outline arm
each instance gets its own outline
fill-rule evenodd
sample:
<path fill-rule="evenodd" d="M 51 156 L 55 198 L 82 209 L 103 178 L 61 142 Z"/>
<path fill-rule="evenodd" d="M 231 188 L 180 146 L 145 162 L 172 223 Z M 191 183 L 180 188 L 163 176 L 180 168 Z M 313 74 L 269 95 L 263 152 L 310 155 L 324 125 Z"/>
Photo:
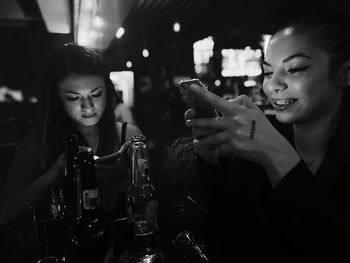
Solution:
<path fill-rule="evenodd" d="M 55 163 L 45 174 L 40 166 L 39 151 L 38 147 L 39 143 L 38 139 L 31 134 L 25 138 L 21 144 L 15 157 L 14 162 L 5 182 L 0 192 L 1 199 L 0 204 L 0 224 L 5 225 L 15 219 L 16 217 L 29 211 L 30 207 L 39 203 L 45 195 L 47 195 L 50 188 L 57 180 L 59 173 L 60 166 L 63 165 L 63 155 Z"/>

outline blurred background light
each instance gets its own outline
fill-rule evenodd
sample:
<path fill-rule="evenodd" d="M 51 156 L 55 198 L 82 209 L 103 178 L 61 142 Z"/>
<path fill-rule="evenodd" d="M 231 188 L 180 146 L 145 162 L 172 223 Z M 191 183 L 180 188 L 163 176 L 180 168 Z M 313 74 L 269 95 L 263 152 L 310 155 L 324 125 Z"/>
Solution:
<path fill-rule="evenodd" d="M 201 40 L 197 41 L 193 44 L 193 55 L 195 71 L 198 74 L 204 74 L 208 72 L 208 64 L 210 60 L 214 53 L 214 44 L 215 44 L 212 36 L 209 36 Z"/>
<path fill-rule="evenodd" d="M 127 68 L 131 68 L 132 66 L 132 62 L 131 61 L 127 61 L 126 64 Z"/>
<path fill-rule="evenodd" d="M 110 78 L 112 81 L 117 92 L 121 93 L 124 104 L 129 107 L 132 108 L 134 104 L 134 72 L 130 71 L 112 71 L 114 72 L 110 72 Z"/>
<path fill-rule="evenodd" d="M 52 33 L 56 33 L 67 34 L 71 32 L 71 18 L 69 4 L 69 0 L 37 0 L 39 8 L 44 20 L 46 28 L 47 28 L 48 32 Z"/>
<path fill-rule="evenodd" d="M 124 35 L 125 31 L 124 27 L 119 27 L 117 31 L 116 32 L 116 38 L 118 38 L 118 39 L 122 37 Z"/>
<path fill-rule="evenodd" d="M 104 21 L 103 20 L 100 16 L 96 16 L 93 21 L 94 25 L 98 27 L 102 27 L 104 25 Z"/>
<path fill-rule="evenodd" d="M 181 28 L 181 26 L 179 22 L 175 22 L 173 25 L 173 31 L 177 33 L 178 32 L 180 32 Z"/>
<path fill-rule="evenodd" d="M 222 61 L 222 71 L 221 73 L 223 77 L 229 77 L 250 76 L 257 76 L 261 75 L 262 71 L 261 66 L 261 50 L 253 50 L 249 45 L 243 49 L 221 49 Z"/>
<path fill-rule="evenodd" d="M 147 49 L 143 49 L 142 52 L 143 57 L 147 58 L 148 56 L 149 58 L 149 51 Z"/>

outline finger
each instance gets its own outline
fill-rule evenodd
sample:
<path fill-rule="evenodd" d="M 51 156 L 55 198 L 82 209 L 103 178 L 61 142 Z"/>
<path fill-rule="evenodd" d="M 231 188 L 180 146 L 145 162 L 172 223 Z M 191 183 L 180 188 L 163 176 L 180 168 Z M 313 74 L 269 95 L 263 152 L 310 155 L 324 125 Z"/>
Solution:
<path fill-rule="evenodd" d="M 192 91 L 190 92 L 196 93 L 197 97 L 205 102 L 213 107 L 218 111 L 224 116 L 233 114 L 241 110 L 241 107 L 238 106 L 229 102 L 225 99 L 211 92 L 206 89 L 199 88 L 199 87 L 195 85 L 192 85 L 188 88 Z"/>
<path fill-rule="evenodd" d="M 91 152 L 92 150 L 92 148 L 90 147 L 85 146 L 81 145 L 79 145 L 78 148 L 79 151 L 87 152 Z"/>
<path fill-rule="evenodd" d="M 120 158 L 121 153 L 120 152 L 116 152 L 114 153 L 100 157 L 95 161 L 97 165 L 98 164 L 104 164 L 112 162 L 118 160 L 119 156 Z"/>
<path fill-rule="evenodd" d="M 200 118 L 190 119 L 185 122 L 186 126 L 191 127 L 200 128 L 210 130 L 222 130 L 228 127 L 228 126 L 232 120 L 231 118 L 223 117 L 217 117 L 213 118 Z"/>
<path fill-rule="evenodd" d="M 200 147 L 213 148 L 224 143 L 226 144 L 229 138 L 228 137 L 226 132 L 220 132 L 210 136 L 204 137 L 198 140 L 197 146 Z"/>
<path fill-rule="evenodd" d="M 253 102 L 251 98 L 246 95 L 243 95 L 245 94 L 238 96 L 237 98 L 233 99 L 234 101 L 232 102 L 240 105 L 248 109 L 256 109 L 258 106 Z"/>
<path fill-rule="evenodd" d="M 124 143 L 121 147 L 118 152 L 119 153 L 122 155 L 125 151 L 126 152 L 131 145 L 131 143 L 132 142 L 128 141 Z"/>
<path fill-rule="evenodd" d="M 185 120 L 189 119 L 194 118 L 196 117 L 198 113 L 197 112 L 194 108 L 191 108 L 187 110 L 184 114 L 184 118 Z"/>
<path fill-rule="evenodd" d="M 200 138 L 205 136 L 209 136 L 214 134 L 218 132 L 217 130 L 210 129 L 206 129 L 193 127 L 192 130 L 192 134 L 194 138 Z"/>

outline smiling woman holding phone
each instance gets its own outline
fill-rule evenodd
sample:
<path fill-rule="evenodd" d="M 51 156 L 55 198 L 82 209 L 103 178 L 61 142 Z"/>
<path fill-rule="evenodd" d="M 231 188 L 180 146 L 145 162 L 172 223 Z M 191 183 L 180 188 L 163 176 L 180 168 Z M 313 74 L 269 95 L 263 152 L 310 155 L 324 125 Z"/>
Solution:
<path fill-rule="evenodd" d="M 197 118 L 196 109 L 190 109 L 185 113 L 186 125 L 192 128 L 194 139 L 194 148 L 198 158 L 198 167 L 211 219 L 212 235 L 209 239 L 214 256 L 221 262 L 230 258 L 243 262 L 254 262 L 266 260 L 270 262 L 337 262 L 349 260 L 350 234 L 350 139 L 349 101 L 350 87 L 350 32 L 344 25 L 349 24 L 348 16 L 341 14 L 335 14 L 328 10 L 324 13 L 311 13 L 288 24 L 275 33 L 270 40 L 264 60 L 264 78 L 263 89 L 275 109 L 275 120 L 269 120 L 257 106 L 246 96 L 241 96 L 229 102 L 195 85 L 189 86 L 193 93 L 220 112 L 224 116 L 212 118 Z M 231 240 L 228 242 L 218 242 L 221 240 Z"/>
<path fill-rule="evenodd" d="M 66 44 L 53 52 L 49 58 L 44 77 L 44 117 L 41 127 L 36 128 L 27 135 L 19 146 L 14 162 L 5 182 L 0 191 L 0 225 L 6 225 L 26 214 L 30 213 L 30 207 L 48 204 L 50 190 L 62 179 L 64 168 L 64 139 L 66 133 L 74 133 L 78 135 L 80 145 L 91 148 L 94 154 L 101 157 L 96 162 L 96 172 L 101 191 L 104 211 L 109 212 L 116 210 L 121 195 L 126 192 L 131 179 L 127 175 L 128 171 L 126 161 L 127 152 L 125 148 L 122 153 L 117 151 L 124 142 L 130 140 L 132 136 L 140 134 L 139 129 L 133 125 L 115 121 L 113 102 L 113 96 L 114 88 L 103 60 L 97 53 L 87 48 L 74 44 Z"/>

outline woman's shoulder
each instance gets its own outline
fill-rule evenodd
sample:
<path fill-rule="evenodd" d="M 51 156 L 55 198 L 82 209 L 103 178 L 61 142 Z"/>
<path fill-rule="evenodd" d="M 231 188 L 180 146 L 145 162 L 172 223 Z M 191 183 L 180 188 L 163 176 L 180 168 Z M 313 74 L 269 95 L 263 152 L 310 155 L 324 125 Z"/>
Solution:
<path fill-rule="evenodd" d="M 43 140 L 43 133 L 41 127 L 35 127 L 27 133 L 24 137 L 21 142 L 21 144 L 27 144 L 36 145 L 40 144 Z"/>
<path fill-rule="evenodd" d="M 133 136 L 142 134 L 142 133 L 138 127 L 135 124 L 127 123 L 126 132 L 125 137 L 126 141 L 131 140 L 131 139 Z M 116 125 L 118 132 L 119 135 L 120 133 L 121 135 L 122 131 L 123 122 L 116 121 Z"/>

